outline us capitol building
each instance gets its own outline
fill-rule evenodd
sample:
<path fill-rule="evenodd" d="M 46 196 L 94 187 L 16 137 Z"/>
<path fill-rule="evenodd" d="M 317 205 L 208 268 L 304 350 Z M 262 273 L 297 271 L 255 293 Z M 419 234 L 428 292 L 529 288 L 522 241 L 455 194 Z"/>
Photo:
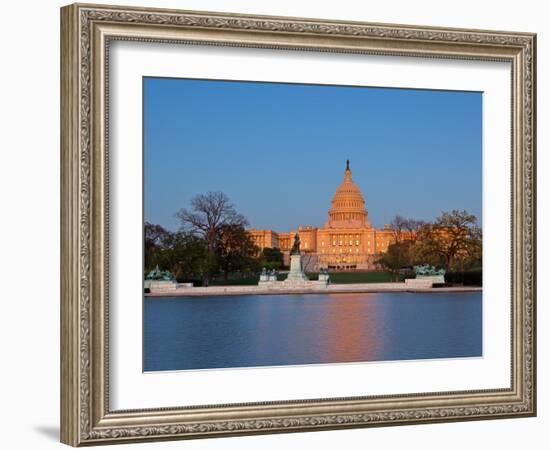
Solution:
<path fill-rule="evenodd" d="M 338 187 L 333 197 L 328 215 L 328 220 L 323 228 L 311 226 L 299 226 L 296 231 L 286 232 L 278 232 L 271 230 L 249 229 L 248 231 L 254 242 L 259 249 L 268 248 L 279 248 L 283 253 L 286 265 L 288 264 L 289 254 L 295 234 L 299 234 L 306 270 L 313 271 L 323 268 L 335 270 L 373 269 L 376 254 L 385 252 L 390 244 L 394 242 L 394 235 L 388 224 L 381 230 L 374 229 L 369 221 L 364 198 L 360 189 L 353 181 L 351 170 L 347 161 L 343 182 Z"/>

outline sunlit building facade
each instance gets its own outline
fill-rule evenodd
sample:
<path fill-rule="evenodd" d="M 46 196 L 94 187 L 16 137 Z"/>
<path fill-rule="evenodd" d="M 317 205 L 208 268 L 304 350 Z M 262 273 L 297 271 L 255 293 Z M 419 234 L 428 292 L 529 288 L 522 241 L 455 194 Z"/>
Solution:
<path fill-rule="evenodd" d="M 256 245 L 261 249 L 268 247 L 279 248 L 286 256 L 290 250 L 296 233 L 300 233 L 301 249 L 310 270 L 316 270 L 322 267 L 336 270 L 373 269 L 376 254 L 385 252 L 390 244 L 395 241 L 394 232 L 387 226 L 378 230 L 372 227 L 368 217 L 368 213 L 363 195 L 359 187 L 354 183 L 348 161 L 342 182 L 338 187 L 332 199 L 327 221 L 322 228 L 311 226 L 299 226 L 297 230 L 289 232 L 276 232 L 272 230 L 249 229 L 249 233 Z"/>

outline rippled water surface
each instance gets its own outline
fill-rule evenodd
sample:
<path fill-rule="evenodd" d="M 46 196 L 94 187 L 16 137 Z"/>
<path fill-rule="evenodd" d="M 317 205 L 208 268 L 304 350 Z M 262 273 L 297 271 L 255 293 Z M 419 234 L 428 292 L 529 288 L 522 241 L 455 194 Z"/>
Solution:
<path fill-rule="evenodd" d="M 259 295 L 211 297 L 146 298 L 144 302 L 144 371 L 311 364 L 482 356 L 482 297 L 480 292 L 472 293 L 385 293 L 282 295 Z"/>

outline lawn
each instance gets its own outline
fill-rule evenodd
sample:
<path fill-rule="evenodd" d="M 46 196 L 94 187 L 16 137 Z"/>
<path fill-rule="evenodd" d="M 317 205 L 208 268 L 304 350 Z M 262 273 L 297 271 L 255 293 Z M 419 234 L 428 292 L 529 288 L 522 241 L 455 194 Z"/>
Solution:
<path fill-rule="evenodd" d="M 364 283 L 383 283 L 392 281 L 391 275 L 389 272 L 377 271 L 362 272 L 359 271 L 355 272 L 330 272 L 330 279 L 332 284 L 341 284 Z M 317 279 L 317 274 L 307 274 L 312 279 Z"/>
<path fill-rule="evenodd" d="M 373 283 L 383 283 L 392 281 L 390 272 L 376 271 L 362 272 L 358 271 L 356 272 L 330 272 L 331 284 Z M 209 285 L 256 285 L 258 282 L 258 277 L 251 276 L 242 278 L 240 277 L 230 277 L 229 280 L 225 280 L 221 277 L 211 280 Z M 307 275 L 309 279 L 314 280 L 318 279 L 318 273 L 308 273 Z M 286 279 L 288 273 L 278 273 L 278 280 L 282 281 Z"/>

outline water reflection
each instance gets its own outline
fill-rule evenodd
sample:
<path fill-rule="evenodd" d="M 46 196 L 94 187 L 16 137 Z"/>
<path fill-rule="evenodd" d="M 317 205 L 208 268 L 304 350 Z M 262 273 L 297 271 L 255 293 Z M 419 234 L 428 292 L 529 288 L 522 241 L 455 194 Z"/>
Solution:
<path fill-rule="evenodd" d="M 286 365 L 448 357 L 481 355 L 481 293 L 436 294 L 383 293 L 379 294 L 342 294 L 276 295 L 197 298 L 146 299 L 144 303 L 144 370 L 159 370 Z"/>
<path fill-rule="evenodd" d="M 324 360 L 329 361 L 347 361 L 376 360 L 380 349 L 384 344 L 384 336 L 379 333 L 379 324 L 383 322 L 383 303 L 376 300 L 376 294 L 365 294 L 361 295 L 355 294 L 338 294 L 328 303 L 324 331 L 325 340 L 324 345 L 326 353 Z"/>

